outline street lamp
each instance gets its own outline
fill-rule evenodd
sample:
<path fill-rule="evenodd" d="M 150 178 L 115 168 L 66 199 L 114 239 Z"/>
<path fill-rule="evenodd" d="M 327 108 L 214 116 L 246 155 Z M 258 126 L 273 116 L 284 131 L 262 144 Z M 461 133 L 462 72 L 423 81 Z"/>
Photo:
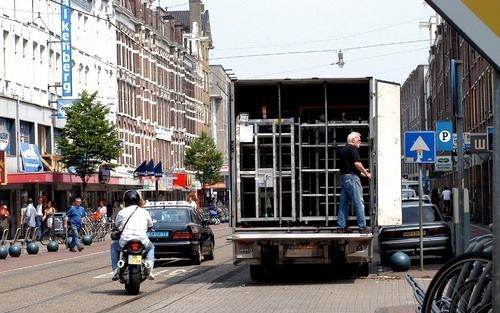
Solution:
<path fill-rule="evenodd" d="M 343 57 L 343 53 L 342 50 L 339 50 L 338 53 L 338 60 L 335 64 L 339 66 L 339 68 L 343 68 L 343 67 L 345 64 Z"/>
<path fill-rule="evenodd" d="M 344 68 L 343 67 L 345 64 L 343 56 L 343 54 L 342 50 L 338 50 L 338 61 L 334 63 L 329 64 L 332 65 L 336 65 L 340 68 Z"/>

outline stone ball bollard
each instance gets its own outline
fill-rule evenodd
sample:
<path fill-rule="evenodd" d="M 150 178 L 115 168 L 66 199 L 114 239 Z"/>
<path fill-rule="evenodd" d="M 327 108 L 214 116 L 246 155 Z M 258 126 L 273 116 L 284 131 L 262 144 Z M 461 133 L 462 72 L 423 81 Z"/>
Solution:
<path fill-rule="evenodd" d="M 408 255 L 402 252 L 398 251 L 393 254 L 390 259 L 390 266 L 393 271 L 397 272 L 401 272 L 408 271 L 410 267 L 411 263 L 411 261 Z"/>
<path fill-rule="evenodd" d="M 9 255 L 8 248 L 6 246 L 0 246 L 0 259 L 7 259 L 5 258 Z"/>
<path fill-rule="evenodd" d="M 13 244 L 15 245 L 11 245 L 8 250 L 11 257 L 19 257 L 21 254 L 21 246 L 17 244 Z"/>
<path fill-rule="evenodd" d="M 57 241 L 51 240 L 50 240 L 47 245 L 47 251 L 50 252 L 57 252 L 59 248 L 59 245 Z"/>
<path fill-rule="evenodd" d="M 93 240 L 92 235 L 88 234 L 87 234 L 82 237 L 82 243 L 87 246 L 91 245 Z"/>
<path fill-rule="evenodd" d="M 28 253 L 28 254 L 32 255 L 36 255 L 39 251 L 39 247 L 37 243 L 35 242 L 31 242 L 27 245 L 26 249 Z"/>

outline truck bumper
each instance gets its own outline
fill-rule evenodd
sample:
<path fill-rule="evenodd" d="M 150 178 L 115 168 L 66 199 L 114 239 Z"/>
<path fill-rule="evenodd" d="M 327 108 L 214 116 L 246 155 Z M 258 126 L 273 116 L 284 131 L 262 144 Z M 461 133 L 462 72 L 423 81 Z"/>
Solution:
<path fill-rule="evenodd" d="M 233 242 L 233 248 L 234 264 L 247 264 L 251 265 L 268 264 L 330 264 L 338 262 L 351 263 L 358 263 L 371 262 L 373 251 L 372 244 L 373 234 L 365 234 L 309 233 L 304 234 L 284 233 L 274 233 L 270 234 L 256 233 L 236 233 L 230 238 Z"/>

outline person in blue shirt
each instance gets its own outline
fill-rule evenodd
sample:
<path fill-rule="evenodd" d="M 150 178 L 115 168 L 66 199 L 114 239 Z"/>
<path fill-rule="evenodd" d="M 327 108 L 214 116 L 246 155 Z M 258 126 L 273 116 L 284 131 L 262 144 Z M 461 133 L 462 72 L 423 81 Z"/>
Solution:
<path fill-rule="evenodd" d="M 81 205 L 82 201 L 81 198 L 76 198 L 73 204 L 66 214 L 65 223 L 65 228 L 69 227 L 68 226 L 68 220 L 71 231 L 68 230 L 69 240 L 68 248 L 71 252 L 75 252 L 82 251 L 84 248 L 81 241 L 80 233 L 82 226 L 82 220 L 86 215 L 84 208 Z"/>

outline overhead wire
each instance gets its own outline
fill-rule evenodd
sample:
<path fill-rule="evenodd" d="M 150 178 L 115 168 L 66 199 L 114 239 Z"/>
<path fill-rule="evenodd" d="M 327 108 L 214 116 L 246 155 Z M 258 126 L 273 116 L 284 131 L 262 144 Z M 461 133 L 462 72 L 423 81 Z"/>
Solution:
<path fill-rule="evenodd" d="M 377 55 L 368 57 L 349 60 L 347 61 L 350 63 L 378 58 L 394 55 L 402 54 L 411 52 L 420 51 L 427 49 L 429 49 L 429 47 L 425 46 L 427 47 L 423 47 L 414 49 L 405 50 L 391 53 Z M 299 68 L 280 72 L 276 72 L 264 74 L 260 74 L 259 76 L 252 76 L 248 78 L 258 78 L 264 76 L 269 76 L 289 73 L 312 69 L 325 67 L 334 65 L 334 63 L 327 63 L 329 64 L 314 65 L 312 66 Z"/>
<path fill-rule="evenodd" d="M 382 30 L 388 29 L 402 25 L 413 22 L 415 22 L 427 17 L 428 16 L 418 18 L 406 21 L 399 23 L 386 26 L 366 31 L 343 36 L 336 38 L 317 40 L 289 43 L 274 45 L 252 46 L 248 47 L 244 47 L 228 48 L 218 49 L 219 51 L 230 50 L 242 50 L 255 49 L 272 48 L 289 46 L 293 46 L 305 44 L 311 44 L 324 42 L 341 40 L 369 34 L 374 32 L 378 32 Z"/>
<path fill-rule="evenodd" d="M 209 60 L 219 60 L 256 57 L 273 56 L 285 55 L 304 54 L 317 53 L 336 52 L 340 50 L 344 51 L 371 48 L 407 44 L 428 41 L 428 39 L 421 40 L 416 40 L 385 43 L 353 47 L 349 47 L 342 49 L 327 49 L 313 50 L 291 51 L 285 52 L 265 53 L 241 55 L 216 57 Z M 105 18 L 80 10 L 74 7 L 71 7 L 72 10 L 93 18 L 106 21 L 122 34 L 131 40 L 135 44 L 148 53 L 150 57 L 154 58 L 159 61 L 164 61 L 157 58 L 159 57 L 142 44 L 126 33 L 111 21 L 109 17 Z M 343 39 L 378 31 L 389 28 L 394 27 L 413 21 L 409 21 L 391 25 L 361 33 L 340 37 L 337 39 Z M 119 68 L 115 65 L 109 64 L 94 56 L 90 55 L 89 56 L 103 63 L 116 69 Z M 62 5 L 61 1 L 49 0 L 51 2 L 60 5 Z M 76 47 L 73 48 L 83 53 L 89 54 Z M 168 7 L 182 6 L 186 4 L 177 4 Z M 3 18 L 8 18 L 4 16 L 0 16 Z M 15 21 L 21 23 L 20 21 L 14 20 Z M 36 28 L 41 31 L 43 30 Z M 218 78 L 222 80 L 219 76 Z"/>
<path fill-rule="evenodd" d="M 416 40 L 395 42 L 374 44 L 375 45 L 367 45 L 363 46 L 349 47 L 341 49 L 330 49 L 314 50 L 294 51 L 284 52 L 268 53 L 252 54 L 242 55 L 228 56 L 212 58 L 212 60 L 228 59 L 245 58 L 253 57 L 272 56 L 283 55 L 304 54 L 315 53 L 336 52 L 341 51 L 355 50 L 380 47 L 398 45 L 414 43 L 428 41 L 428 39 L 421 40 Z"/>

